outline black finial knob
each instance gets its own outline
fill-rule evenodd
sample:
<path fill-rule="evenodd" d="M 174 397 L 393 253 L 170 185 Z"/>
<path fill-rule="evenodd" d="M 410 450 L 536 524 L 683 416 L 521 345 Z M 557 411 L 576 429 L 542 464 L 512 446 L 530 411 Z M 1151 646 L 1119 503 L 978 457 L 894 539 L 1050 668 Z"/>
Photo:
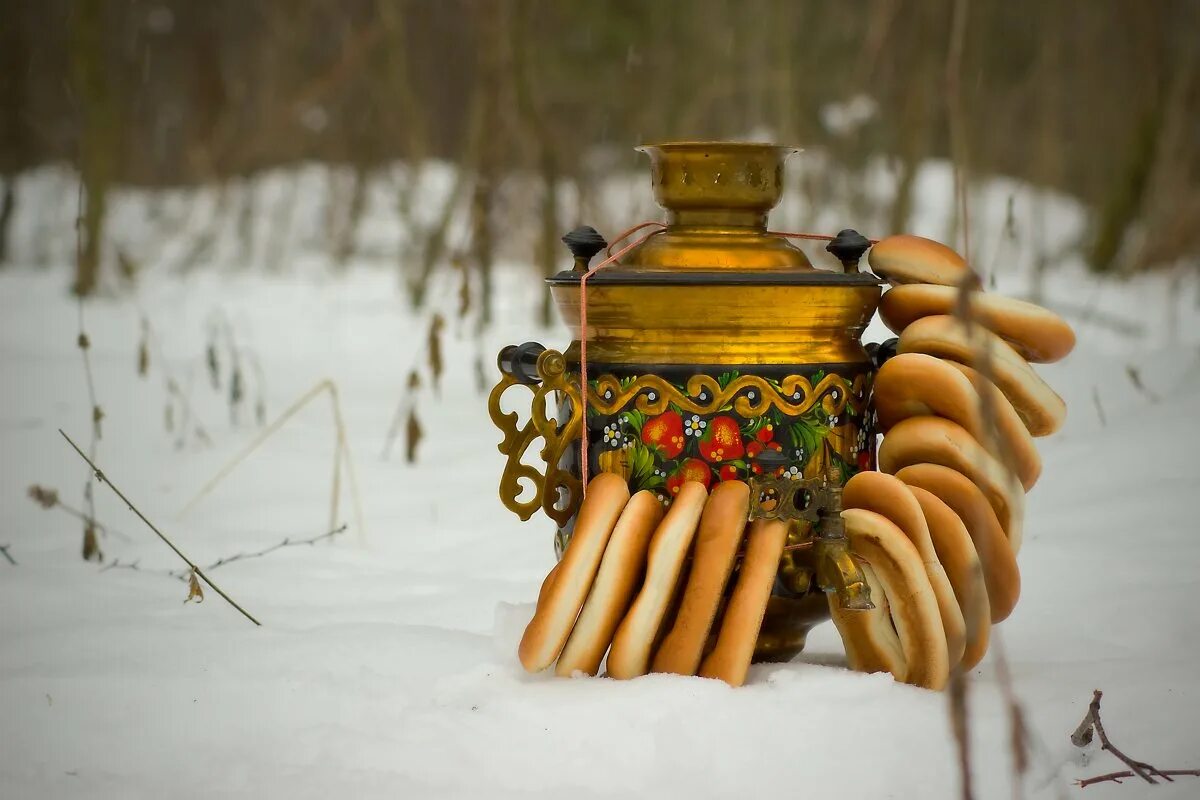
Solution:
<path fill-rule="evenodd" d="M 836 257 L 843 265 L 845 272 L 849 273 L 858 272 L 858 264 L 862 256 L 871 246 L 869 240 L 853 229 L 842 229 L 837 235 L 827 246 L 826 250 Z"/>
<path fill-rule="evenodd" d="M 585 270 L 592 257 L 607 246 L 606 240 L 593 228 L 589 226 L 581 226 L 572 230 L 562 237 L 562 241 L 567 245 L 575 259 L 575 268 Z"/>
<path fill-rule="evenodd" d="M 893 337 L 881 343 L 870 343 L 865 346 L 867 352 L 875 369 L 880 369 L 887 360 L 893 357 L 897 354 L 899 338 Z"/>

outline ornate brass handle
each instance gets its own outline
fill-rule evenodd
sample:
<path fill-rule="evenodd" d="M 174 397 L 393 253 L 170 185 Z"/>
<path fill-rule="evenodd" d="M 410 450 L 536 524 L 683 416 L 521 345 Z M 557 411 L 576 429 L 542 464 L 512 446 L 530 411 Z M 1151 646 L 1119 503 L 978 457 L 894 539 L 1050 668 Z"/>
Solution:
<path fill-rule="evenodd" d="M 490 417 L 505 437 L 497 448 L 508 457 L 499 486 L 499 497 L 506 507 L 526 521 L 540 508 L 561 527 L 576 511 L 581 498 L 580 479 L 560 465 L 564 452 L 579 436 L 582 419 L 582 406 L 578 385 L 567 372 L 564 354 L 532 342 L 521 345 L 511 345 L 501 350 L 497 361 L 503 376 L 491 392 L 488 405 Z M 528 386 L 532 394 L 529 419 L 519 427 L 517 412 L 505 413 L 501 408 L 501 399 L 507 390 L 516 385 Z M 521 461 L 533 441 L 543 439 L 540 456 L 544 463 L 544 471 Z M 569 401 L 567 418 L 562 421 L 556 418 L 564 395 Z M 533 496 L 525 500 L 518 499 L 526 487 L 521 481 L 527 481 L 534 489 Z"/>

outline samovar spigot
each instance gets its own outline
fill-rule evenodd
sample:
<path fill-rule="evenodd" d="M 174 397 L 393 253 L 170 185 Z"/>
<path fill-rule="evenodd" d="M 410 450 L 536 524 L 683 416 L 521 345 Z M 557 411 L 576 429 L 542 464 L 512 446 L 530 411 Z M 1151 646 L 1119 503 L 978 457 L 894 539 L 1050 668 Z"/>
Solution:
<path fill-rule="evenodd" d="M 869 587 L 861 571 L 850 554 L 849 542 L 842 517 L 842 488 L 833 475 L 827 474 L 821 480 L 821 485 L 814 490 L 810 507 L 814 507 L 818 514 L 814 547 L 814 557 L 816 564 L 816 583 L 823 591 L 836 593 L 841 607 L 848 610 L 869 610 L 874 608 Z"/>

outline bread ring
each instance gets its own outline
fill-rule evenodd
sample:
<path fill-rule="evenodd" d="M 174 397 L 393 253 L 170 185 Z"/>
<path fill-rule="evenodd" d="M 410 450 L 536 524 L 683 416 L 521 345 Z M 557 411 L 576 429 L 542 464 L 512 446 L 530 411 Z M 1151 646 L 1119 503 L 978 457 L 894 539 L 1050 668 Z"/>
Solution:
<path fill-rule="evenodd" d="M 919 463 L 941 464 L 967 476 L 981 490 L 996 514 L 1014 551 L 1020 550 L 1024 509 L 1024 495 L 1016 478 L 959 425 L 940 417 L 928 416 L 908 418 L 893 427 L 883 439 L 878 452 L 879 470 L 893 474 L 903 467 Z"/>
<path fill-rule="evenodd" d="M 890 615 L 903 650 L 906 672 L 903 680 L 909 684 L 937 690 L 945 688 L 949 673 L 949 662 L 938 604 L 916 547 L 897 526 L 881 515 L 861 509 L 846 509 L 842 514 L 853 555 L 870 566 L 878 579 L 888 600 Z M 830 596 L 830 606 L 841 633 L 845 615 L 855 613 L 840 608 L 836 596 Z M 865 632 L 848 626 L 843 636 L 861 635 Z"/>
<path fill-rule="evenodd" d="M 866 673 L 889 672 L 897 682 L 906 682 L 908 671 L 903 648 L 892 619 L 890 604 L 883 585 L 869 564 L 855 556 L 855 561 L 870 591 L 874 608 L 865 610 L 844 610 L 835 595 L 829 595 L 828 600 L 832 619 L 839 632 L 850 668 L 856 671 Z"/>
<path fill-rule="evenodd" d="M 518 649 L 519 660 L 528 672 L 538 672 L 550 666 L 559 655 L 569 636 L 590 589 L 611 533 L 629 499 L 628 486 L 622 477 L 610 473 L 601 473 L 589 483 L 586 497 L 580 507 L 576 524 L 568 547 L 552 578 L 548 577 L 534 616 L 525 631 Z"/>
<path fill-rule="evenodd" d="M 934 284 L 957 286 L 971 271 L 960 255 L 945 245 L 930 239 L 906 234 L 888 236 L 875 244 L 868 253 L 868 262 L 872 271 L 894 284 Z"/>
<path fill-rule="evenodd" d="M 695 676 L 700 664 L 704 648 L 718 610 L 748 520 L 749 502 L 749 486 L 742 481 L 728 480 L 721 483 L 711 491 L 702 515 L 694 546 L 691 566 L 680 605 L 671 628 L 656 651 L 652 663 L 651 671 Z"/>
<path fill-rule="evenodd" d="M 639 676 L 647 673 L 652 649 L 675 593 L 680 574 L 708 495 L 703 484 L 689 480 L 681 486 L 664 518 L 658 525 L 650 541 L 645 580 L 635 599 L 614 634 L 607 662 L 607 674 L 612 678 L 625 679 Z"/>
<path fill-rule="evenodd" d="M 654 493 L 643 489 L 632 497 L 622 513 L 612 533 L 587 599 L 556 665 L 556 675 L 569 677 L 575 670 L 595 676 L 617 626 L 626 612 L 643 576 L 650 538 L 664 514 L 663 505 Z"/>
<path fill-rule="evenodd" d="M 960 665 L 963 670 L 976 666 L 986 653 L 990 639 L 991 615 L 983 572 L 975 547 L 964 524 L 954 511 L 934 494 L 917 486 L 910 486 L 909 489 L 921 506 L 939 561 L 946 573 L 965 622 L 965 647 Z"/>
<path fill-rule="evenodd" d="M 990 354 L 991 377 L 1009 400 L 1033 436 L 1048 435 L 1058 430 L 1065 420 L 1066 408 L 1062 398 L 1048 386 L 1015 350 L 994 333 L 980 327 L 976 332 L 981 346 Z M 952 316 L 925 316 L 908 325 L 900 336 L 897 353 L 917 352 L 955 361 L 978 368 L 977 360 L 978 352 L 970 339 L 962 322 Z"/>
<path fill-rule="evenodd" d="M 964 524 L 973 543 L 983 569 L 992 622 L 997 623 L 1008 617 L 1017 603 L 1020 592 L 1020 575 L 1013 548 L 1009 544 L 992 508 L 977 486 L 965 476 L 945 466 L 933 464 L 914 464 L 897 471 L 896 476 L 907 484 L 925 489 L 935 495 L 951 508 Z"/>
<path fill-rule="evenodd" d="M 926 574 L 937 601 L 947 644 L 947 657 L 951 665 L 958 664 L 963 657 L 965 642 L 965 624 L 963 614 L 946 572 L 939 560 L 922 508 L 908 486 L 894 476 L 880 472 L 865 471 L 855 474 L 845 485 L 843 491 L 843 507 L 862 509 L 880 514 L 897 526 L 915 545 L 923 563 Z"/>
<path fill-rule="evenodd" d="M 905 419 L 916 416 L 933 415 L 948 419 L 963 427 L 980 443 L 988 441 L 993 430 L 1001 440 L 992 452 L 1004 463 L 1010 463 L 1026 492 L 1034 486 L 1041 472 L 1042 464 L 1032 437 L 1008 400 L 998 390 L 992 389 L 992 406 L 995 425 L 990 431 L 982 416 L 980 394 L 970 377 L 979 375 L 968 367 L 920 353 L 904 353 L 887 360 L 876 374 L 873 391 L 874 403 L 881 431 L 885 432 Z M 963 370 L 970 370 L 970 375 L 965 375 Z"/>
<path fill-rule="evenodd" d="M 760 520 L 751 523 L 744 556 L 733 591 L 725 610 L 714 648 L 703 660 L 698 674 L 703 677 L 720 679 L 735 687 L 743 684 L 751 662 L 787 537 L 787 523 L 782 520 Z"/>
<path fill-rule="evenodd" d="M 971 294 L 971 310 L 978 323 L 1003 338 L 1026 360 L 1037 363 L 1051 363 L 1060 360 L 1071 352 L 1075 344 L 1075 334 L 1071 326 L 1055 313 L 1032 303 L 999 295 L 976 292 Z M 960 290 L 956 287 L 924 284 L 911 284 L 893 288 L 884 294 L 879 307 L 880 317 L 892 331 L 899 334 L 915 320 L 928 316 L 954 314 Z"/>

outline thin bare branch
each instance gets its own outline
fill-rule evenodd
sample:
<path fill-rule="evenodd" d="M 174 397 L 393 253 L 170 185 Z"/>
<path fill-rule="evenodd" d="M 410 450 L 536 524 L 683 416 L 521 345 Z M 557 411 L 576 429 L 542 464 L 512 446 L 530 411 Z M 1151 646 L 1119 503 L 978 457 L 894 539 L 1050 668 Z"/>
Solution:
<path fill-rule="evenodd" d="M 1109 782 L 1122 783 L 1122 779 L 1134 777 L 1134 773 L 1127 770 L 1092 777 L 1090 778 L 1077 780 L 1077 784 L 1081 789 L 1098 783 Z M 1200 769 L 1183 769 L 1179 770 L 1164 770 L 1158 773 L 1164 777 L 1179 776 L 1189 776 L 1200 777 Z"/>
<path fill-rule="evenodd" d="M 77 453 L 87 463 L 94 473 L 94 478 L 101 483 L 107 483 L 112 490 L 141 521 L 145 524 L 187 564 L 195 573 L 200 578 L 232 606 L 257 626 L 261 626 L 260 622 L 231 598 L 221 589 L 209 579 L 205 573 L 189 558 L 164 534 L 137 509 L 133 504 L 107 477 L 100 469 L 78 446 L 65 432 L 59 429 L 59 433 Z"/>
<path fill-rule="evenodd" d="M 1112 776 L 1103 776 L 1099 779 L 1091 779 L 1086 783 L 1081 782 L 1082 786 L 1102 780 L 1113 780 L 1119 783 L 1119 778 L 1136 776 L 1151 784 L 1159 783 L 1152 777 L 1156 775 L 1169 782 L 1174 771 L 1164 772 L 1149 764 L 1132 759 L 1112 744 L 1107 735 L 1100 717 L 1101 690 L 1096 689 L 1086 715 L 1071 737 L 1072 743 L 1079 747 L 1084 747 L 1092 741 L 1093 733 L 1099 738 L 1102 749 L 1111 753 L 1129 767 L 1131 772 L 1124 775 L 1116 773 Z"/>
<path fill-rule="evenodd" d="M 9 551 L 10 545 L 9 543 L 4 545 L 0 545 L 0 555 L 12 566 L 18 566 L 18 562 L 12 557 Z"/>

